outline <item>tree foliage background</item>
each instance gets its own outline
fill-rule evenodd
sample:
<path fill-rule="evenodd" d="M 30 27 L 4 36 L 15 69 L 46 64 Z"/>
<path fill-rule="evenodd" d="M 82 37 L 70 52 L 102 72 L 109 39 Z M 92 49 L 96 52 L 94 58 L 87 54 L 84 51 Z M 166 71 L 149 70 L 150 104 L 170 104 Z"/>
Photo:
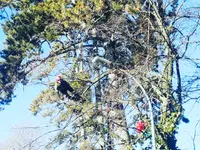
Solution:
<path fill-rule="evenodd" d="M 0 4 L 2 12 L 9 10 L 8 17 L 2 27 L 6 35 L 5 48 L 0 51 L 1 58 L 0 67 L 0 100 L 1 106 L 9 104 L 14 96 L 14 91 L 20 83 L 25 86 L 30 83 L 46 85 L 46 89 L 37 95 L 30 108 L 34 115 L 40 113 L 45 117 L 49 117 L 52 123 L 56 125 L 58 129 L 55 137 L 50 140 L 46 148 L 54 148 L 64 143 L 70 149 L 77 147 L 81 149 L 135 149 L 138 143 L 143 145 L 145 149 L 151 149 L 152 145 L 151 141 L 150 118 L 150 112 L 145 92 L 149 96 L 153 107 L 156 136 L 156 149 L 177 149 L 175 135 L 181 120 L 185 122 L 189 121 L 184 115 L 183 104 L 190 100 L 199 101 L 199 96 L 195 93 L 199 92 L 199 59 L 190 58 L 190 48 L 198 48 L 199 16 L 199 7 L 188 7 L 184 5 L 184 1 L 165 1 L 159 0 L 155 1 L 149 0 L 136 1 L 124 0 L 41 0 L 2 0 Z M 58 96 L 54 90 L 54 79 L 57 74 L 62 75 L 83 98 L 83 102 L 64 99 Z M 196 68 L 194 74 L 187 76 L 181 74 L 180 62 L 187 61 Z M 134 124 L 141 119 L 148 124 L 143 132 L 137 133 Z M 93 60 L 97 56 L 107 59 L 110 63 Z"/>

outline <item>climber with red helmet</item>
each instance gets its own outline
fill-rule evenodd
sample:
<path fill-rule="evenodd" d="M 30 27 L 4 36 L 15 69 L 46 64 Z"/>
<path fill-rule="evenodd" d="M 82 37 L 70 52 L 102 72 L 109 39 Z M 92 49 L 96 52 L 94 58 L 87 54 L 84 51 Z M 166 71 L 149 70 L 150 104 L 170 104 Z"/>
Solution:
<path fill-rule="evenodd" d="M 63 79 L 62 78 L 59 74 L 56 78 L 55 84 L 55 88 L 54 86 L 56 93 L 57 91 L 60 96 L 60 92 L 63 96 L 76 101 L 80 100 L 80 98 L 81 98 L 79 94 L 77 94 L 73 88 L 72 88 L 68 82 Z"/>
<path fill-rule="evenodd" d="M 137 122 L 136 123 L 136 129 L 137 133 L 140 133 L 146 128 L 147 124 L 147 123 L 143 121 L 139 121 Z"/>

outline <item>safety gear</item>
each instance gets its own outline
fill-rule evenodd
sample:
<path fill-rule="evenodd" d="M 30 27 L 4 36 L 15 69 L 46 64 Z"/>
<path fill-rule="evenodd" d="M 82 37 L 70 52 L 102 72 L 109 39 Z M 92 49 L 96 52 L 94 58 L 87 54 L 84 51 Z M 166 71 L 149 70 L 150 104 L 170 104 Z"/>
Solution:
<path fill-rule="evenodd" d="M 145 129 L 147 124 L 145 124 L 147 123 L 143 121 L 140 121 L 136 122 L 136 130 L 139 134 L 140 133 Z"/>
<path fill-rule="evenodd" d="M 58 82 L 62 77 L 59 75 L 56 77 L 56 82 Z"/>

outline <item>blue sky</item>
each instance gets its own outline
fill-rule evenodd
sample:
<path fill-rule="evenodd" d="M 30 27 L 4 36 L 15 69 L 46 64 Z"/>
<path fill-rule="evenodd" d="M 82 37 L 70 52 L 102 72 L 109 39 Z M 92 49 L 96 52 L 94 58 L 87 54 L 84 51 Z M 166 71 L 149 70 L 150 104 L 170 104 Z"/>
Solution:
<path fill-rule="evenodd" d="M 1 124 L 0 128 L 0 150 L 4 150 L 1 146 L 3 145 L 7 145 L 7 140 L 9 143 L 9 139 L 13 137 L 17 131 L 12 129 L 17 129 L 23 127 L 38 127 L 51 126 L 48 128 L 42 128 L 44 132 L 44 133 L 49 130 L 53 129 L 49 122 L 48 118 L 44 118 L 40 115 L 34 116 L 29 109 L 32 102 L 36 97 L 40 91 L 44 89 L 46 87 L 39 85 L 30 85 L 23 87 L 22 85 L 18 85 L 15 91 L 16 96 L 17 95 L 9 105 L 4 107 L 5 109 L 2 111 L 0 111 L 0 120 Z M 0 50 L 4 48 L 3 41 L 5 40 L 5 36 L 2 30 L 2 28 L 0 25 Z M 63 150 L 62 145 L 55 150 Z"/>
<path fill-rule="evenodd" d="M 24 127 L 31 126 L 38 126 L 38 125 L 42 126 L 48 124 L 47 120 L 43 120 L 45 119 L 41 117 L 36 117 L 32 115 L 30 111 L 29 112 L 30 105 L 32 101 L 39 92 L 41 91 L 42 87 L 40 86 L 33 85 L 31 86 L 25 86 L 27 87 L 18 86 L 15 92 L 16 92 L 17 96 L 18 97 L 14 98 L 10 105 L 6 106 L 5 105 L 5 110 L 1 111 L 0 112 L 0 120 L 1 124 L 0 133 L 0 145 L 3 143 L 12 136 L 12 128 L 14 128 L 18 126 L 26 126 Z M 0 26 L 0 49 L 3 49 L 4 47 L 3 42 L 5 38 L 5 36 L 3 32 L 2 33 L 2 29 Z"/>
<path fill-rule="evenodd" d="M 40 126 L 49 125 L 48 120 L 46 120 L 41 117 L 37 116 L 37 117 L 33 116 L 29 110 L 30 105 L 32 101 L 43 87 L 34 85 L 36 86 L 31 85 L 33 86 L 28 86 L 24 88 L 20 86 L 16 89 L 17 96 L 10 105 L 5 107 L 5 110 L 0 112 L 0 120 L 1 124 L 0 133 L 0 145 L 9 139 L 12 135 L 12 128 L 16 127 L 17 126 Z M 185 109 L 185 116 L 189 118 L 190 119 L 190 123 L 189 124 L 181 123 L 181 124 L 178 131 L 179 132 L 177 136 L 178 140 L 178 145 L 181 150 L 192 150 L 193 148 L 192 137 L 194 133 L 194 129 L 198 120 L 200 120 L 200 104 L 196 103 L 193 101 L 190 102 L 184 105 Z M 196 145 L 196 150 L 200 150 L 200 123 L 197 127 L 197 134 L 196 139 L 194 142 Z M 2 28 L 0 28 L 0 50 L 1 48 L 2 50 L 3 46 L 2 40 L 3 41 L 5 37 L 2 31 Z M 184 69 L 182 71 L 188 72 L 192 71 L 187 64 L 184 63 L 182 64 Z M 200 50 L 196 49 L 193 54 L 195 56 L 200 56 Z M 197 2 L 196 1 L 196 0 L 191 0 L 187 2 L 193 3 Z"/>

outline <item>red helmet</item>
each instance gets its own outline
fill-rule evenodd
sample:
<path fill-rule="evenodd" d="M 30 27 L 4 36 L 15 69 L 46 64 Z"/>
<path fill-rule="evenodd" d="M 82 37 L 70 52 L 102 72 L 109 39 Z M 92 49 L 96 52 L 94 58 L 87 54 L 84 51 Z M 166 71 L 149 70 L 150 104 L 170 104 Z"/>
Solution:
<path fill-rule="evenodd" d="M 56 81 L 58 81 L 62 78 L 61 75 L 59 75 L 56 77 Z"/>
<path fill-rule="evenodd" d="M 146 126 L 146 122 L 142 121 L 138 121 L 137 123 L 136 121 L 136 130 L 139 134 L 142 130 L 144 130 Z"/>

